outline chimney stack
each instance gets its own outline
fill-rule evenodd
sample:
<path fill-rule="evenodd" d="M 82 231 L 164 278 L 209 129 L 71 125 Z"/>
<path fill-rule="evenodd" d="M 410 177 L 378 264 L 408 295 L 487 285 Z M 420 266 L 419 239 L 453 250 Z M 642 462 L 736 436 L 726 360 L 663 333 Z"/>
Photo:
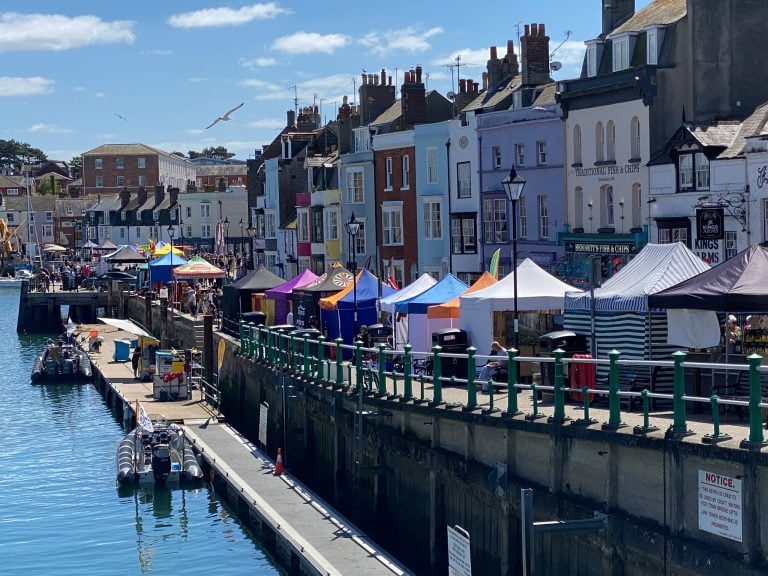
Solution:
<path fill-rule="evenodd" d="M 414 70 L 410 70 L 406 73 L 404 83 L 401 88 L 402 125 L 404 129 L 409 129 L 416 124 L 424 123 L 427 119 L 426 96 L 426 92 L 425 85 L 421 82 L 422 66 L 417 66 Z"/>
<path fill-rule="evenodd" d="M 138 188 L 138 203 L 139 207 L 144 205 L 146 202 L 148 197 L 148 193 L 146 187 L 142 186 Z M 138 217 L 140 218 L 141 216 L 139 213 Z"/>
<path fill-rule="evenodd" d="M 391 78 L 388 85 L 385 83 L 386 75 L 386 69 L 381 69 L 380 73 L 369 75 L 363 74 L 364 83 L 359 87 L 359 122 L 363 125 L 368 124 L 375 119 L 385 110 L 394 103 L 396 98 L 395 87 L 391 85 Z"/>
<path fill-rule="evenodd" d="M 165 194 L 165 189 L 163 185 L 156 185 L 154 188 L 154 198 L 155 200 L 154 207 L 156 207 L 161 203 L 164 198 Z"/>
<path fill-rule="evenodd" d="M 176 205 L 178 201 L 179 189 L 174 187 L 175 188 L 169 188 L 170 208 L 172 208 Z"/>
<path fill-rule="evenodd" d="M 546 34 L 544 24 L 533 24 L 524 26 L 526 34 L 521 38 L 522 82 L 525 86 L 543 85 L 551 82 L 550 71 L 550 65 L 549 38 Z"/>
<path fill-rule="evenodd" d="M 602 9 L 602 35 L 607 35 L 632 16 L 635 14 L 635 0 L 600 0 Z"/>
<path fill-rule="evenodd" d="M 294 110 L 288 110 L 287 113 L 287 127 L 294 127 L 296 123 L 296 115 Z"/>
<path fill-rule="evenodd" d="M 128 189 L 127 188 L 123 188 L 120 192 L 120 210 L 123 210 L 129 204 L 130 198 L 130 193 Z"/>

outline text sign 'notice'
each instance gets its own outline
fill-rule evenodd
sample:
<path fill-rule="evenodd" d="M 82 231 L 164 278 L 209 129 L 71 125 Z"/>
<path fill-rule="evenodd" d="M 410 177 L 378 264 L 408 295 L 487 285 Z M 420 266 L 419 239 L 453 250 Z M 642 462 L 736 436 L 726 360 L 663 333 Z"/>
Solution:
<path fill-rule="evenodd" d="M 449 576 L 471 576 L 471 564 L 470 543 L 469 534 L 464 530 L 458 526 L 455 527 L 447 526 L 448 560 L 448 572 Z"/>
<path fill-rule="evenodd" d="M 699 529 L 729 539 L 742 542 L 742 518 L 743 514 L 742 483 L 739 479 L 702 470 L 698 470 L 698 491 Z"/>

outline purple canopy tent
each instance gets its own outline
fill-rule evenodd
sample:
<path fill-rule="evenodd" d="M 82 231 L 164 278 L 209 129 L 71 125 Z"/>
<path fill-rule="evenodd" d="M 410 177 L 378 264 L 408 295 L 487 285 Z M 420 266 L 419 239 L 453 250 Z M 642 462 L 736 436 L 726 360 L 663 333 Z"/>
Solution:
<path fill-rule="evenodd" d="M 275 301 L 274 319 L 274 324 L 277 325 L 285 324 L 292 292 L 294 288 L 298 288 L 317 280 L 318 276 L 306 268 L 304 271 L 290 280 L 280 285 L 265 292 L 265 297 Z"/>

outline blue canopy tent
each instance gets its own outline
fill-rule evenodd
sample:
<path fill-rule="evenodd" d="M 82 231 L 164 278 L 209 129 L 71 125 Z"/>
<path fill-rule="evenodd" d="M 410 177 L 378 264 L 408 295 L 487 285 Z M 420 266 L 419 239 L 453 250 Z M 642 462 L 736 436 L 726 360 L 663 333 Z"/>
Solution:
<path fill-rule="evenodd" d="M 428 307 L 435 305 L 442 304 L 464 293 L 469 288 L 466 284 L 451 274 L 449 274 L 430 288 L 412 298 L 395 303 L 395 312 L 400 313 L 407 313 L 409 317 L 408 340 L 414 351 L 427 351 L 431 349 L 431 334 L 429 330 Z"/>
<path fill-rule="evenodd" d="M 169 254 L 148 263 L 151 285 L 154 286 L 162 282 L 167 284 L 173 281 L 172 271 L 174 268 L 187 263 L 187 260 L 177 255 Z"/>
<path fill-rule="evenodd" d="M 321 300 L 321 319 L 329 339 L 335 339 L 341 336 L 345 343 L 352 343 L 355 337 L 354 328 L 355 291 L 358 314 L 358 326 L 374 324 L 378 322 L 378 303 L 380 282 L 378 278 L 364 268 L 358 275 L 356 286 L 350 285 L 338 294 Z M 397 292 L 383 281 L 380 288 L 382 297 L 389 296 Z"/>

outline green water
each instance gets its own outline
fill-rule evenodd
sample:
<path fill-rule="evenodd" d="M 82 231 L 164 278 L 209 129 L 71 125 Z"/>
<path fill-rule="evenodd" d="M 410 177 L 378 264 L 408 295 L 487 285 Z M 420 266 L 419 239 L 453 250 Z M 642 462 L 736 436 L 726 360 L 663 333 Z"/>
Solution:
<path fill-rule="evenodd" d="M 280 574 L 246 530 L 206 484 L 194 489 L 116 489 L 115 451 L 123 432 L 117 419 L 92 385 L 30 385 L 29 376 L 33 360 L 47 339 L 43 336 L 18 336 L 15 332 L 18 301 L 18 291 L 0 288 L 0 326 L 6 327 L 0 343 L 0 574 L 60 576 L 129 575 L 147 574 L 269 575 Z"/>

